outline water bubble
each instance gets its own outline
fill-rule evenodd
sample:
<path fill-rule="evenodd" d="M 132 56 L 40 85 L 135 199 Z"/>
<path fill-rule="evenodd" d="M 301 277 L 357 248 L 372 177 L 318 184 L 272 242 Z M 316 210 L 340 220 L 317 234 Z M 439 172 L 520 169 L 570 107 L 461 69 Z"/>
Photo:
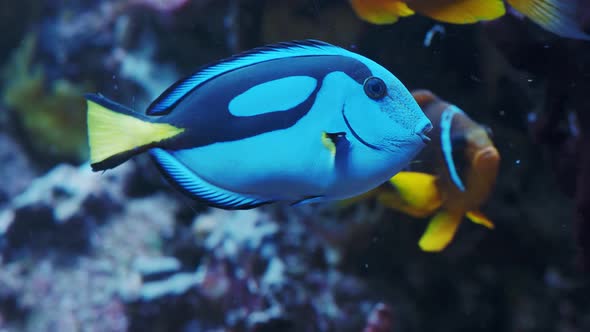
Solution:
<path fill-rule="evenodd" d="M 537 121 L 537 117 L 538 118 L 536 113 L 532 112 L 529 112 L 527 116 L 527 120 L 529 123 L 533 123 Z"/>

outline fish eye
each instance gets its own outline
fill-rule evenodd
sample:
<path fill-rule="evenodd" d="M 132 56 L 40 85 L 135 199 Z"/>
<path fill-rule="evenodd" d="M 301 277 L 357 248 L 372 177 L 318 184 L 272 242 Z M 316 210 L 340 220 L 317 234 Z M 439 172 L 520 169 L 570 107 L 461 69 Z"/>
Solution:
<path fill-rule="evenodd" d="M 382 99 L 387 93 L 387 89 L 385 83 L 380 78 L 376 77 L 370 77 L 365 80 L 364 85 L 364 90 L 367 96 L 372 99 L 377 100 Z"/>

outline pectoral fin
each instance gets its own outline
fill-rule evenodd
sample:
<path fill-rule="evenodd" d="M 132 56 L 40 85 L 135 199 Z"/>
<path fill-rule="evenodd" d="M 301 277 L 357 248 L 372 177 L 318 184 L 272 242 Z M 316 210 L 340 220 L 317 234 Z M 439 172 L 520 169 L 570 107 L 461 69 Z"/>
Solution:
<path fill-rule="evenodd" d="M 337 152 L 338 148 L 339 145 L 343 143 L 346 139 L 346 133 L 344 132 L 339 132 L 333 133 L 323 132 L 321 138 L 322 143 L 330 152 L 333 156 L 335 156 Z"/>
<path fill-rule="evenodd" d="M 489 229 L 494 229 L 495 227 L 492 221 L 481 212 L 479 211 L 470 211 L 466 213 L 466 217 L 471 221 L 474 223 L 481 225 Z"/>
<path fill-rule="evenodd" d="M 429 174 L 416 172 L 401 172 L 390 179 L 390 183 L 393 187 L 394 191 L 385 191 L 379 194 L 378 200 L 385 205 L 415 217 L 425 217 L 430 215 L 440 207 L 441 203 L 441 198 L 440 193 L 436 185 L 437 177 Z"/>
<path fill-rule="evenodd" d="M 419 242 L 419 246 L 423 251 L 432 252 L 439 252 L 446 248 L 453 238 L 457 230 L 463 214 L 461 213 L 442 210 L 435 215 L 431 220 L 425 232 L 422 236 Z"/>
<path fill-rule="evenodd" d="M 375 24 L 391 24 L 397 22 L 400 17 L 403 17 L 413 15 L 414 13 L 403 1 L 397 0 L 351 0 L 351 4 L 354 10 L 359 17 L 368 22 Z"/>

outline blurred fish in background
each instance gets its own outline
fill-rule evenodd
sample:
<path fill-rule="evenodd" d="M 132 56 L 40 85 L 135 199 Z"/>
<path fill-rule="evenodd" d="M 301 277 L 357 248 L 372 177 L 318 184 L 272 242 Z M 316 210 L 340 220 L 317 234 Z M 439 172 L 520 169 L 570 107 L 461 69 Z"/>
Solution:
<path fill-rule="evenodd" d="M 516 12 L 527 17 L 545 29 L 563 37 L 577 39 L 590 40 L 590 35 L 583 30 L 577 16 L 578 12 L 578 0 L 507 0 L 507 5 L 501 0 L 375 0 L 351 0 L 351 4 L 356 13 L 363 19 L 374 24 L 391 24 L 397 22 L 399 18 L 409 16 L 418 13 L 441 22 L 456 24 L 469 24 L 497 19 L 509 12 Z"/>
<path fill-rule="evenodd" d="M 402 171 L 381 186 L 361 196 L 365 198 L 375 196 L 379 202 L 385 206 L 402 212 L 417 218 L 422 218 L 434 215 L 419 242 L 420 248 L 425 251 L 434 252 L 443 250 L 452 240 L 464 215 L 474 223 L 493 229 L 495 225 L 479 210 L 489 197 L 496 181 L 500 160 L 500 156 L 491 139 L 489 129 L 475 122 L 461 109 L 441 99 L 428 90 L 418 90 L 411 93 L 434 125 L 434 129 L 431 134 L 432 142 L 410 167 L 425 171 Z"/>

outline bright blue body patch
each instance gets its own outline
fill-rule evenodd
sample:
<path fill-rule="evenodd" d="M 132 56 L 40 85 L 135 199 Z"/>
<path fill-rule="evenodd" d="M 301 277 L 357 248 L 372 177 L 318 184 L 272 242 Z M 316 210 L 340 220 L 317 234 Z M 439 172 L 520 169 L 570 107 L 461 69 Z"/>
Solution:
<path fill-rule="evenodd" d="M 229 110 L 232 115 L 237 116 L 251 116 L 278 111 L 287 111 L 306 101 L 314 91 L 318 83 L 315 78 L 307 76 L 290 76 L 263 83 L 255 86 L 234 98 L 229 104 Z"/>

